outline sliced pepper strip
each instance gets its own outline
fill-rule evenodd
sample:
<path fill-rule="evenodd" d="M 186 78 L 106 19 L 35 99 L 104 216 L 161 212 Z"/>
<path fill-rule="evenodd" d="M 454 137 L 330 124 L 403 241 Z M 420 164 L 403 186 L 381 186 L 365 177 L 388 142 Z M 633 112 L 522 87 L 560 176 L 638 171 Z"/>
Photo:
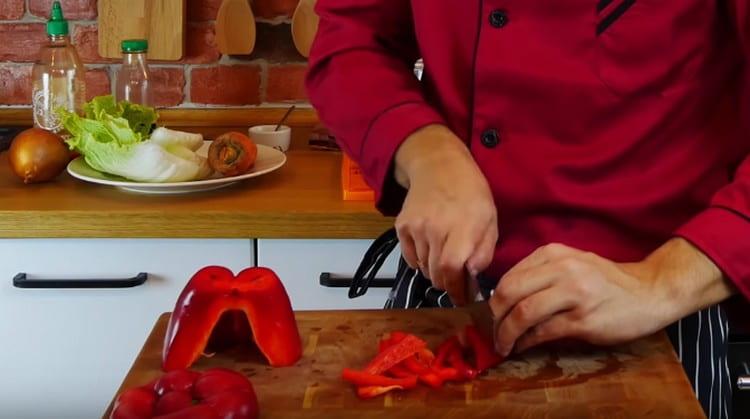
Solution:
<path fill-rule="evenodd" d="M 482 337 L 476 328 L 472 324 L 465 327 L 465 333 L 466 339 L 473 353 L 475 362 L 474 365 L 478 373 L 481 373 L 488 369 L 496 366 L 502 362 L 503 358 L 495 352 L 493 344 Z"/>
<path fill-rule="evenodd" d="M 430 372 L 431 370 L 430 366 L 424 364 L 416 359 L 417 358 L 413 356 L 403 360 L 403 364 L 406 368 L 408 370 L 414 374 L 424 374 Z"/>
<path fill-rule="evenodd" d="M 387 371 L 387 373 L 396 378 L 400 378 L 417 377 L 417 374 L 410 371 L 402 364 L 397 364 Z"/>
<path fill-rule="evenodd" d="M 440 388 L 443 384 L 445 380 L 444 380 L 439 373 L 431 370 L 428 371 L 419 375 L 419 380 L 425 384 L 431 387 L 436 388 Z"/>
<path fill-rule="evenodd" d="M 404 389 L 408 389 L 416 387 L 417 383 L 417 377 L 415 376 L 403 378 L 393 378 L 381 375 L 374 375 L 366 372 L 345 368 L 342 373 L 342 378 L 347 381 L 359 387 L 379 386 L 381 387 L 398 386 Z"/>
<path fill-rule="evenodd" d="M 425 341 L 413 335 L 407 335 L 404 339 L 381 352 L 366 366 L 365 371 L 371 374 L 381 374 L 389 370 L 395 365 L 400 363 L 406 359 L 411 357 L 422 349 L 426 347 Z"/>
<path fill-rule="evenodd" d="M 394 390 L 403 390 L 403 388 L 399 386 L 370 386 L 366 387 L 358 387 L 357 392 L 358 396 L 363 399 L 370 399 Z"/>
<path fill-rule="evenodd" d="M 457 336 L 451 336 L 451 337 L 442 342 L 437 349 L 436 353 L 436 357 L 432 365 L 436 367 L 441 367 L 445 366 L 448 359 L 449 355 L 454 349 L 456 350 L 460 349 L 460 344 Z"/>
<path fill-rule="evenodd" d="M 461 377 L 466 380 L 472 380 L 477 377 L 478 373 L 475 369 L 471 368 L 465 360 L 464 361 L 463 355 L 459 346 L 454 346 L 448 354 L 448 360 L 452 368 L 456 369 Z"/>

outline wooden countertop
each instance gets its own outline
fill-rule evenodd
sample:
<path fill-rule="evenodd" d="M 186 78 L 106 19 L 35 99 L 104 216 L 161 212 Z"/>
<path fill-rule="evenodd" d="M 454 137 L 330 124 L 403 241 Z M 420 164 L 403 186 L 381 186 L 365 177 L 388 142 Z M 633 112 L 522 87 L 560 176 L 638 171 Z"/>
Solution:
<path fill-rule="evenodd" d="M 374 238 L 393 225 L 392 220 L 381 215 L 375 210 L 372 202 L 346 202 L 341 199 L 340 176 L 341 153 L 335 152 L 313 151 L 301 146 L 289 151 L 286 165 L 275 172 L 215 191 L 175 196 L 145 195 L 121 191 L 115 188 L 84 183 L 64 173 L 52 183 L 25 186 L 12 174 L 7 161 L 7 152 L 0 154 L 0 238 Z M 309 132 L 309 128 L 295 128 L 293 144 L 301 144 Z"/>

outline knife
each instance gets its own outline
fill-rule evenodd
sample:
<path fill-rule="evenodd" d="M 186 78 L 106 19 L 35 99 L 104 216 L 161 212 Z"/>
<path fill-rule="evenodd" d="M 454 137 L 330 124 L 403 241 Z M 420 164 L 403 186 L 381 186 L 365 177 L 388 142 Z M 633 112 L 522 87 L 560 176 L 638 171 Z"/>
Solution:
<path fill-rule="evenodd" d="M 475 326 L 481 335 L 494 344 L 495 321 L 494 316 L 488 301 L 484 300 L 479 288 L 477 278 L 469 275 L 467 283 L 467 296 L 471 302 L 462 308 L 470 315 Z"/>

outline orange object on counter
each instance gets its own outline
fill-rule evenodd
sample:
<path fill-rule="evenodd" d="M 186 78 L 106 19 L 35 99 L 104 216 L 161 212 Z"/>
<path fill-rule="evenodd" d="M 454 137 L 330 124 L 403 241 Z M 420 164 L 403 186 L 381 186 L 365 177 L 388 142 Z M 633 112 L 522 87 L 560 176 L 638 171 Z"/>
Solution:
<path fill-rule="evenodd" d="M 366 182 L 360 168 L 355 162 L 344 153 L 342 153 L 342 180 L 343 200 L 348 201 L 374 201 L 375 197 L 374 191 Z"/>

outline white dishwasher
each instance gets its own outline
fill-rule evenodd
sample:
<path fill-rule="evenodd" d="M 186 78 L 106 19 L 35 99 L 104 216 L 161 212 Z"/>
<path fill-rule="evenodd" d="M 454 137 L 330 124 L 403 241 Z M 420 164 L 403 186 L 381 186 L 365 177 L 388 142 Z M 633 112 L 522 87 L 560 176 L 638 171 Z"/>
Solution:
<path fill-rule="evenodd" d="M 0 247 L 0 340 L 0 417 L 25 419 L 58 418 L 84 419 L 100 417 L 124 378 L 159 314 L 172 310 L 178 295 L 193 273 L 207 265 L 222 265 L 237 271 L 254 265 L 253 241 L 248 240 L 102 239 L 1 239 Z M 60 284 L 41 282 L 42 286 L 65 285 L 65 281 L 104 279 L 103 285 L 121 288 L 18 288 L 51 279 L 61 279 Z M 19 273 L 28 274 L 25 283 Z M 22 281 L 14 286 L 14 276 Z"/>

